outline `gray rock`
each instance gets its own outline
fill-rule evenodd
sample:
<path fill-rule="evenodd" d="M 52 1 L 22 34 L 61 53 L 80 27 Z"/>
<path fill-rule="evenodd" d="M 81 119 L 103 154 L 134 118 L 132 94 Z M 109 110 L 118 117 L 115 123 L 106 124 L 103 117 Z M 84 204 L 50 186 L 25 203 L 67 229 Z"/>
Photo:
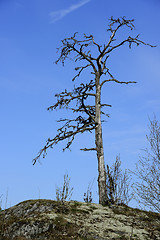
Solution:
<path fill-rule="evenodd" d="M 90 204 L 73 201 L 62 203 L 50 200 L 28 200 L 6 210 L 0 212 L 0 240 L 27 240 L 33 239 L 37 240 L 44 239 L 48 239 L 52 240 L 57 239 L 87 239 L 94 240 L 119 239 L 128 240 L 130 239 L 135 240 L 160 239 L 160 214 L 151 212 L 143 211 L 125 206 L 104 207 L 98 204 L 88 203 Z"/>

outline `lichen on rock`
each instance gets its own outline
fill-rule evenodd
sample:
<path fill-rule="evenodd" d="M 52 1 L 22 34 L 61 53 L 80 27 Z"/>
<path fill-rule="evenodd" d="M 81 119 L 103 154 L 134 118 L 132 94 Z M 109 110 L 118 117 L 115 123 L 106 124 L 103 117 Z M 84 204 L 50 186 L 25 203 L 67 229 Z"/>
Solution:
<path fill-rule="evenodd" d="M 44 200 L 28 200 L 0 212 L 0 240 L 25 240 L 33 239 L 37 240 L 44 239 L 48 239 L 52 240 L 57 239 L 62 239 L 66 240 L 70 239 L 85 240 L 90 240 L 97 239 L 101 240 L 110 239 L 131 239 L 135 240 L 160 239 L 160 215 L 157 213 L 142 211 L 138 209 L 134 209 L 127 206 L 117 206 L 105 207 L 98 204 L 89 203 L 84 203 L 73 201 L 63 203 L 51 200 Z"/>

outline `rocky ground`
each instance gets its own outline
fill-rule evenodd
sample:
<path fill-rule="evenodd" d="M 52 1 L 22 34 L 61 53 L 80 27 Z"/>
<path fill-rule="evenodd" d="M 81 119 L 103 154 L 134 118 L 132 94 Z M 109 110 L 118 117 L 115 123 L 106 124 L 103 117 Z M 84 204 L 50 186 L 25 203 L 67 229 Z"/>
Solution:
<path fill-rule="evenodd" d="M 65 239 L 64 240 L 74 239 L 79 240 L 103 240 L 107 239 L 138 240 L 138 239 L 143 240 L 151 239 L 160 240 L 160 214 L 151 212 L 142 211 L 138 209 L 134 209 L 127 206 L 109 206 L 104 207 L 98 204 L 88 203 L 90 204 L 73 201 L 63 203 L 50 200 L 28 200 L 6 210 L 0 212 L 0 240 L 28 240 L 33 239 L 38 240 L 42 239 L 57 240 Z"/>

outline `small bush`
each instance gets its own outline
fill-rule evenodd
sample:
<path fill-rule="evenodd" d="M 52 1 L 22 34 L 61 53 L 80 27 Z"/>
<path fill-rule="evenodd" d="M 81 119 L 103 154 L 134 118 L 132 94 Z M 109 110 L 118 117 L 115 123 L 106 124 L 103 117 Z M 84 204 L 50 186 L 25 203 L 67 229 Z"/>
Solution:
<path fill-rule="evenodd" d="M 88 203 L 92 203 L 93 201 L 92 193 L 91 189 L 92 189 L 93 184 L 92 182 L 92 186 L 90 182 L 88 185 L 87 191 L 88 192 L 84 193 L 84 199 L 83 197 L 84 202 Z"/>
<path fill-rule="evenodd" d="M 64 182 L 62 187 L 56 187 L 56 200 L 63 203 L 67 200 L 70 200 L 72 196 L 73 192 L 73 186 L 71 189 L 69 185 L 70 183 L 70 179 L 67 173 L 66 175 L 65 173 L 64 178 Z"/>
<path fill-rule="evenodd" d="M 133 196 L 133 192 L 130 191 L 132 185 L 131 184 L 131 177 L 130 173 L 126 170 L 123 172 L 121 169 L 121 163 L 119 155 L 118 157 L 117 155 L 115 163 L 110 168 L 107 164 L 106 175 L 106 182 L 107 192 L 108 202 L 111 204 L 124 204 L 128 205 L 128 203 L 132 200 Z"/>

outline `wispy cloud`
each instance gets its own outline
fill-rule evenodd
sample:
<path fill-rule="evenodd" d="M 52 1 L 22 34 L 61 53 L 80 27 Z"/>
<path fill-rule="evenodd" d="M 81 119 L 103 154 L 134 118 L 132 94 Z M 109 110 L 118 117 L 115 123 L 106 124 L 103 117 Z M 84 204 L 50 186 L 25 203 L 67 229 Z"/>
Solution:
<path fill-rule="evenodd" d="M 49 13 L 51 21 L 50 19 L 50 22 L 53 23 L 61 19 L 67 15 L 68 14 L 72 12 L 81 7 L 87 3 L 91 1 L 92 0 L 82 0 L 82 1 L 76 4 L 71 5 L 71 6 L 66 9 L 62 9 L 57 11 L 52 11 L 54 12 Z"/>

